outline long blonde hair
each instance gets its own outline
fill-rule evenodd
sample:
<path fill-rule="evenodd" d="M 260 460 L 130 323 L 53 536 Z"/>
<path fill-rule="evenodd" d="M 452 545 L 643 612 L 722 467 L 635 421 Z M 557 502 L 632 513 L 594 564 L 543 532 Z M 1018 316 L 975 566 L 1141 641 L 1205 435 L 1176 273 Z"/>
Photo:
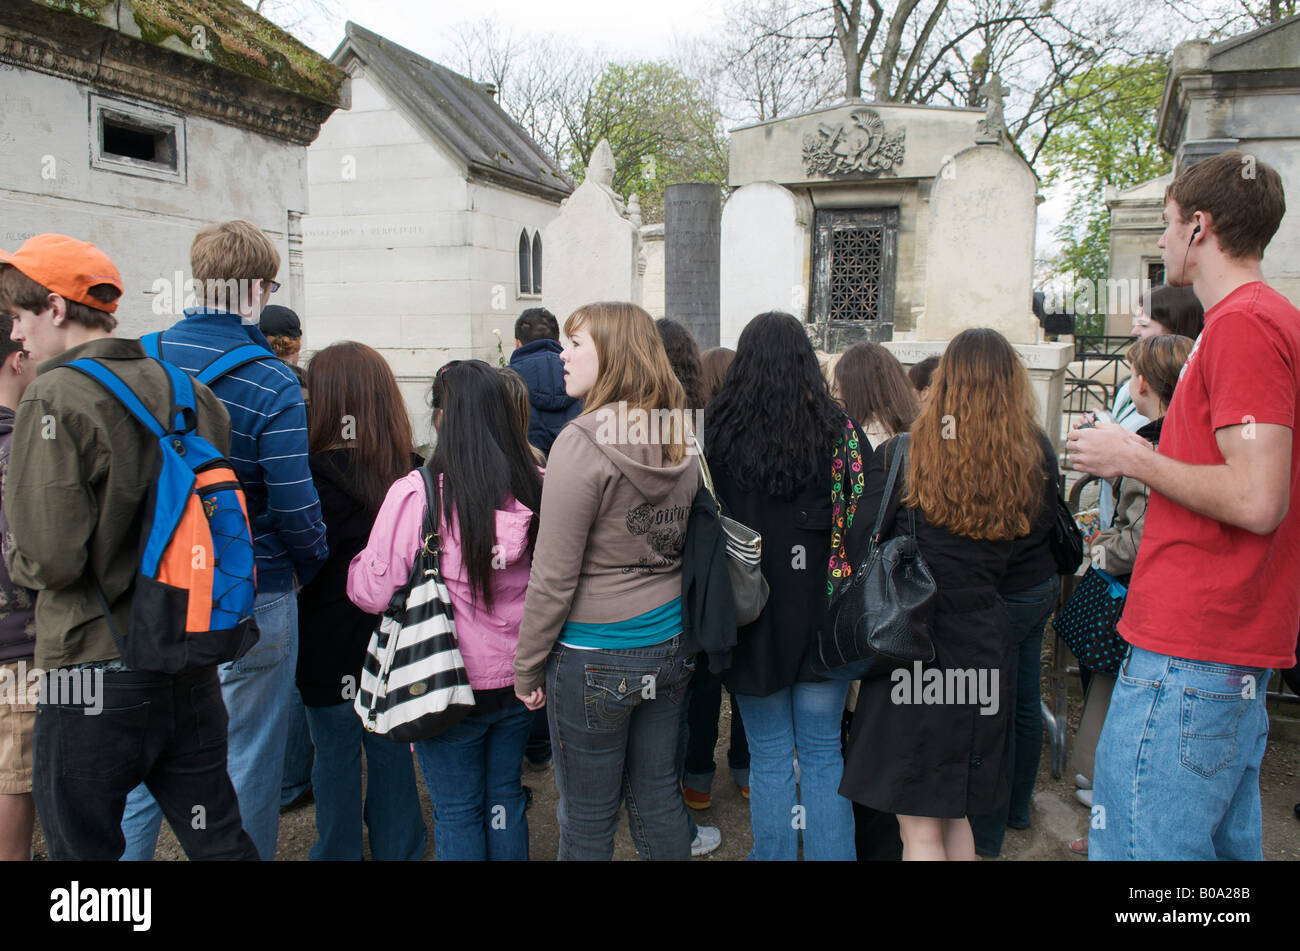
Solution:
<path fill-rule="evenodd" d="M 673 370 L 652 317 L 642 308 L 630 302 L 595 302 L 580 307 L 569 316 L 563 328 L 567 337 L 582 328 L 590 335 L 598 357 L 597 377 L 584 400 L 583 416 L 607 406 L 625 403 L 628 410 L 678 410 L 684 419 L 681 427 L 667 427 L 669 435 L 663 442 L 665 455 L 672 464 L 680 463 L 685 455 L 684 435 L 689 425 L 685 393 Z"/>
<path fill-rule="evenodd" d="M 945 527 L 956 535 L 987 540 L 1010 540 L 1027 534 L 1044 501 L 1044 458 L 1039 439 L 1038 409 L 1028 372 L 1007 340 L 995 330 L 984 328 L 963 331 L 949 343 L 931 380 L 931 396 L 913 426 L 905 505 L 917 505 L 932 524 Z"/>

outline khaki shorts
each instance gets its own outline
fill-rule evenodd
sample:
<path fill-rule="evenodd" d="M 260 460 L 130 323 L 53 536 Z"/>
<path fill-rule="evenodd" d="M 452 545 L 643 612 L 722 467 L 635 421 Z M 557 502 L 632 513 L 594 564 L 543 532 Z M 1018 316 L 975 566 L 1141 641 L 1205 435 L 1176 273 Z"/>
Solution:
<path fill-rule="evenodd" d="M 0 696 L 0 795 L 29 794 L 32 790 L 33 749 L 32 743 L 35 715 L 35 705 L 14 703 L 18 696 Z M 6 668 L 11 676 L 3 676 L 3 680 L 14 687 L 15 692 L 24 688 L 17 661 L 0 663 L 1 668 Z"/>

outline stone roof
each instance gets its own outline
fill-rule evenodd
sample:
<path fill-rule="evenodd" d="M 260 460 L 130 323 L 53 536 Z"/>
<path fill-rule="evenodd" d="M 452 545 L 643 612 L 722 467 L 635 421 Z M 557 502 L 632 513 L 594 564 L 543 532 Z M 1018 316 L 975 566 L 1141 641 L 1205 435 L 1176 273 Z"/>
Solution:
<path fill-rule="evenodd" d="M 1293 88 L 1300 84 L 1300 15 L 1295 15 L 1246 33 L 1215 43 L 1204 40 L 1194 40 L 1182 43 L 1175 48 L 1162 96 L 1157 126 L 1160 143 L 1167 151 L 1174 152 L 1177 148 L 1186 114 L 1186 85 L 1208 83 L 1219 98 L 1230 98 L 1237 89 Z"/>
<path fill-rule="evenodd" d="M 342 105 L 341 90 L 345 76 L 336 66 L 238 0 L 29 0 L 35 4 L 88 20 L 149 44 L 213 64 L 227 70 L 335 107 Z M 196 27 L 203 27 L 203 43 L 196 43 Z"/>
<path fill-rule="evenodd" d="M 354 23 L 347 22 L 344 39 L 333 55 L 333 63 L 345 68 L 356 59 L 410 121 L 450 149 L 467 166 L 468 176 L 557 202 L 567 197 L 574 187 L 557 163 L 504 111 L 483 86 Z"/>

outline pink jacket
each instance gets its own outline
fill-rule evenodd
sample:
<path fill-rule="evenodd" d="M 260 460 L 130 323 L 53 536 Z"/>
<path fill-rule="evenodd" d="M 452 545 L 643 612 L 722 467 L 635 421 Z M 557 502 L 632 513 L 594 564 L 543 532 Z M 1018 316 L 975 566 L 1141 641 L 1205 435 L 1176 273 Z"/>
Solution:
<path fill-rule="evenodd" d="M 493 606 L 491 612 L 472 604 L 468 575 L 460 556 L 460 540 L 454 512 L 444 510 L 440 530 L 443 547 L 440 562 L 442 576 L 452 602 L 454 623 L 471 686 L 478 691 L 507 687 L 514 683 L 513 666 L 532 556 L 528 546 L 528 531 L 533 513 L 512 497 L 503 509 L 496 510 L 496 541 L 504 568 L 493 571 Z M 350 563 L 346 594 L 363 612 L 383 614 L 394 592 L 408 580 L 419 547 L 426 508 L 425 490 L 419 470 L 400 478 L 390 489 L 374 523 L 367 545 Z"/>

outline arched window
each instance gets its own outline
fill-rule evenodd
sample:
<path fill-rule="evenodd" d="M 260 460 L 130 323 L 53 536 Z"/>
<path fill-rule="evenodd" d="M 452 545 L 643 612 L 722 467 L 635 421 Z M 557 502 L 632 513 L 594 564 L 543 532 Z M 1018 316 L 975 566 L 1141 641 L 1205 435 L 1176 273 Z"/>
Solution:
<path fill-rule="evenodd" d="M 533 236 L 532 253 L 532 283 L 533 293 L 542 294 L 542 240 L 539 232 L 535 231 Z"/>
<path fill-rule="evenodd" d="M 526 230 L 522 230 L 519 239 L 518 254 L 519 276 L 519 294 L 533 294 L 532 265 L 533 255 Z"/>

